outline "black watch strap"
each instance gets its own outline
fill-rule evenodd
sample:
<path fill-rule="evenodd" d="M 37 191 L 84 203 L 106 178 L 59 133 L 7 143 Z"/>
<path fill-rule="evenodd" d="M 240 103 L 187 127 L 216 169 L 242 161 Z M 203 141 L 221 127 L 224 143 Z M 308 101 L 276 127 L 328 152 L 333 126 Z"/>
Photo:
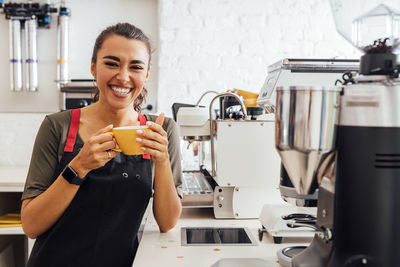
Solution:
<path fill-rule="evenodd" d="M 66 180 L 71 184 L 77 185 L 81 185 L 85 179 L 84 178 L 80 178 L 78 174 L 73 169 L 73 168 L 68 165 L 67 165 L 62 172 L 62 174 L 61 174 L 65 180 Z"/>

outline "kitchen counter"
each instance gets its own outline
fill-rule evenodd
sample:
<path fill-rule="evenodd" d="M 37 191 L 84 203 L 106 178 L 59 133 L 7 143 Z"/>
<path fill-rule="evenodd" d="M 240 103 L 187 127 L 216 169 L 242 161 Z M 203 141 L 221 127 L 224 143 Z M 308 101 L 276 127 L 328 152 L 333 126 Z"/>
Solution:
<path fill-rule="evenodd" d="M 262 227 L 258 219 L 245 220 L 215 219 L 213 213 L 213 209 L 199 208 L 184 208 L 180 219 L 175 227 L 167 233 L 160 233 L 152 212 L 150 202 L 142 238 L 140 242 L 139 246 L 133 266 L 138 267 L 165 266 L 185 266 L 198 267 L 211 266 L 220 259 L 227 258 L 259 258 L 268 262 L 267 266 L 280 266 L 277 261 L 276 253 L 280 249 L 293 245 L 304 245 L 304 243 L 290 243 L 274 244 L 272 238 L 264 234 L 262 242 L 258 242 L 258 229 Z M 258 246 L 244 246 L 236 245 L 232 246 L 222 245 L 181 246 L 181 227 L 247 227 L 257 241 Z"/>
<path fill-rule="evenodd" d="M 25 182 L 28 170 L 28 166 L 23 165 L 25 166 L 0 166 L 0 192 L 23 192 Z"/>

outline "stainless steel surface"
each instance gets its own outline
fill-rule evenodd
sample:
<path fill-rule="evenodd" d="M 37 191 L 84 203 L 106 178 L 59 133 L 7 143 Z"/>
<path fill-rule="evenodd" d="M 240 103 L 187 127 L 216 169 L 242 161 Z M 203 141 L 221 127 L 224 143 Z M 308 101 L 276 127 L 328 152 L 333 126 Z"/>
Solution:
<path fill-rule="evenodd" d="M 285 186 L 279 185 L 279 190 L 281 194 L 282 200 L 283 198 L 286 202 L 296 206 L 302 207 L 306 205 L 306 203 L 310 200 L 317 200 L 318 198 L 318 194 L 319 190 L 317 189 L 311 194 L 310 195 L 298 194 L 296 188 L 292 187 Z"/>
<path fill-rule="evenodd" d="M 62 92 L 75 93 L 92 93 L 95 88 L 95 81 L 92 79 L 79 79 L 75 80 L 73 79 L 60 84 L 60 91 Z"/>
<path fill-rule="evenodd" d="M 10 51 L 9 58 L 10 56 L 10 85 L 11 91 L 22 91 L 22 54 L 21 31 L 21 25 L 19 19 L 9 19 L 9 39 L 10 43 L 9 47 Z"/>
<path fill-rule="evenodd" d="M 339 98 L 339 88 L 335 87 L 328 88 L 324 87 L 319 87 L 292 86 L 288 87 L 277 87 L 276 118 L 276 147 L 291 180 L 296 189 L 299 194 L 311 194 L 310 190 L 314 179 L 320 180 L 327 166 L 333 155 L 335 136 L 335 123 L 337 122 Z"/>
<path fill-rule="evenodd" d="M 281 266 L 285 267 L 289 267 L 293 266 L 291 264 L 292 258 L 296 255 L 300 253 L 305 249 L 308 247 L 302 246 L 290 246 L 292 247 L 288 247 L 278 250 L 277 255 L 278 261 Z"/>
<path fill-rule="evenodd" d="M 275 101 L 273 91 L 278 86 L 322 86 L 331 84 L 333 85 L 337 79 L 341 78 L 342 73 L 350 71 L 359 71 L 359 60 L 351 59 L 312 59 L 290 58 L 286 58 L 268 66 L 268 74 L 259 95 L 257 102 L 260 106 L 265 106 L 269 111 L 274 111 Z"/>
<path fill-rule="evenodd" d="M 26 91 L 33 91 L 31 92 L 37 91 L 38 87 L 38 69 L 37 46 L 37 23 L 36 18 L 32 18 L 25 21 L 25 62 L 25 85 Z"/>
<path fill-rule="evenodd" d="M 212 106 L 215 100 L 221 97 L 226 96 L 233 96 L 238 101 L 242 108 L 244 114 L 243 114 L 246 119 L 247 115 L 247 111 L 245 106 L 243 102 L 239 96 L 235 94 L 227 92 L 219 94 L 212 99 L 209 105 L 209 119 L 210 127 L 211 147 L 211 162 L 212 172 L 211 174 L 214 178 L 216 174 L 215 159 L 215 154 L 214 156 L 215 151 L 214 136 L 215 134 L 212 115 Z"/>
<path fill-rule="evenodd" d="M 334 206 L 335 186 L 335 182 L 331 179 L 324 177 L 321 182 L 319 188 L 320 196 L 318 200 L 317 219 L 317 225 L 326 228 L 333 228 L 334 212 Z"/>
<path fill-rule="evenodd" d="M 343 97 L 341 95 L 341 107 L 339 125 L 344 126 L 382 127 L 400 127 L 400 79 L 394 80 L 390 80 L 385 76 L 379 76 L 381 81 L 376 81 L 372 75 L 371 78 L 375 82 L 369 82 L 364 76 L 364 79 L 355 84 L 345 86 Z"/>
<path fill-rule="evenodd" d="M 202 172 L 198 171 L 193 171 L 189 172 L 184 170 L 182 180 L 182 198 L 181 202 L 183 207 L 213 207 L 214 192 L 211 186 L 207 181 Z"/>
<path fill-rule="evenodd" d="M 58 25 L 57 32 L 58 36 L 57 57 L 57 81 L 60 83 L 67 83 L 69 79 L 69 67 L 68 63 L 69 41 L 69 16 L 62 14 L 58 16 Z"/>
<path fill-rule="evenodd" d="M 349 71 L 358 71 L 359 67 L 359 60 L 333 59 L 312 59 L 290 58 L 286 58 L 273 64 L 268 67 L 268 72 L 272 72 L 281 69 L 287 69 L 299 72 L 299 71 L 304 72 L 337 72 L 341 73 Z"/>
<path fill-rule="evenodd" d="M 318 230 L 320 229 L 316 226 L 311 224 L 303 223 L 293 222 L 295 221 L 289 221 L 291 222 L 287 222 L 288 227 L 292 228 L 303 227 L 310 228 L 314 230 Z"/>
<path fill-rule="evenodd" d="M 206 92 L 202 94 L 198 101 L 196 102 L 195 106 L 197 107 L 200 103 L 204 96 L 210 93 L 218 94 L 220 93 L 215 91 L 209 90 L 211 91 L 206 91 Z"/>
<path fill-rule="evenodd" d="M 214 245 L 218 244 L 218 246 L 224 245 L 235 246 L 254 246 L 258 245 L 257 241 L 253 236 L 248 228 L 232 228 L 200 227 L 181 227 L 181 245 L 184 246 L 197 245 L 195 246 L 203 245 Z"/>
<path fill-rule="evenodd" d="M 57 82 L 60 90 L 59 106 L 60 110 L 75 108 L 80 108 L 85 106 L 91 104 L 94 94 L 92 94 L 95 88 L 95 84 L 93 79 L 73 79 L 66 82 Z M 82 102 L 87 102 L 81 104 L 83 105 L 71 107 L 71 101 L 75 102 L 80 99 L 82 99 Z"/>

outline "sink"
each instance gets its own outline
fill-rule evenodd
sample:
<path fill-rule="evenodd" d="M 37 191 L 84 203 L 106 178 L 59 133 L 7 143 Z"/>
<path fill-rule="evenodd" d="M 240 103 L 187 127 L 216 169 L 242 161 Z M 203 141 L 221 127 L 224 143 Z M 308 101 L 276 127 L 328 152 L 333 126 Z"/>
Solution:
<path fill-rule="evenodd" d="M 255 239 L 250 232 L 248 228 L 227 228 L 205 227 L 182 227 L 181 230 L 181 242 L 182 246 L 201 245 L 247 245 L 254 246 L 258 244 Z"/>

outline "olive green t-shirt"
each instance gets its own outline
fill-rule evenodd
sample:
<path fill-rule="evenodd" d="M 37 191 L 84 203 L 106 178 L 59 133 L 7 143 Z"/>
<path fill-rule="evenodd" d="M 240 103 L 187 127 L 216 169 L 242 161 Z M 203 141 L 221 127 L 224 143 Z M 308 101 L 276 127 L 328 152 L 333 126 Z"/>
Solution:
<path fill-rule="evenodd" d="M 35 197 L 42 193 L 54 182 L 57 177 L 54 177 L 55 171 L 63 155 L 72 114 L 71 109 L 46 116 L 41 125 L 38 131 L 33 149 L 31 160 L 28 172 L 24 191 L 22 196 L 22 200 Z M 173 119 L 166 117 L 162 126 L 167 133 L 169 142 L 168 149 L 174 181 L 176 187 L 180 185 L 182 180 L 182 175 L 180 151 L 180 141 L 177 126 Z M 154 122 L 158 116 L 145 114 L 146 119 Z M 78 132 L 76 143 L 83 145 L 83 142 Z"/>

